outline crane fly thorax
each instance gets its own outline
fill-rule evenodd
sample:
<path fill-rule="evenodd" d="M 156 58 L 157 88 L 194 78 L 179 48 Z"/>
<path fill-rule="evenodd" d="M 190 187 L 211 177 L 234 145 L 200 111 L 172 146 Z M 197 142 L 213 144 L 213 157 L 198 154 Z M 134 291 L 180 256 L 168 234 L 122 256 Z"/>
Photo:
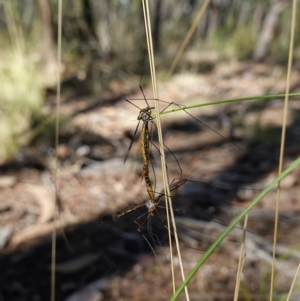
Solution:
<path fill-rule="evenodd" d="M 155 202 L 154 204 L 153 200 L 149 199 L 149 200 L 145 202 L 145 205 L 149 211 L 154 209 L 155 207 Z"/>
<path fill-rule="evenodd" d="M 152 107 L 146 107 L 148 108 L 141 109 L 139 115 L 137 119 L 140 120 L 144 121 L 142 122 L 147 122 L 153 120 L 153 117 L 151 115 L 151 109 L 155 109 Z"/>

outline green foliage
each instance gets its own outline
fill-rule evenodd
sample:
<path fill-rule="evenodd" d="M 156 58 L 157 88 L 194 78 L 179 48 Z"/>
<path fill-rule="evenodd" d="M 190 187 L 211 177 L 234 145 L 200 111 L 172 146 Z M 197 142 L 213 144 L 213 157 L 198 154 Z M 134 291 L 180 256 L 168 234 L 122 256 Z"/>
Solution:
<path fill-rule="evenodd" d="M 0 159 L 3 160 L 11 158 L 19 149 L 21 147 L 27 144 L 30 138 L 28 131 L 29 130 L 33 119 L 35 119 L 42 114 L 43 89 L 39 86 L 38 75 L 35 64 L 31 62 L 18 52 L 12 53 L 1 54 L 3 59 L 0 63 L 0 76 L 1 80 L 0 91 L 1 96 L 0 101 L 0 126 L 1 130 L 0 143 Z"/>
<path fill-rule="evenodd" d="M 280 22 L 279 27 L 278 25 L 274 34 L 274 38 L 271 45 L 270 50 L 270 55 L 280 59 L 278 60 L 286 65 L 287 61 L 289 51 L 290 37 L 290 30 L 291 26 L 290 21 L 292 4 L 285 9 L 280 17 Z M 299 58 L 300 52 L 299 45 L 300 41 L 299 37 L 300 31 L 300 17 L 296 18 L 295 30 L 294 53 L 295 58 Z"/>
<path fill-rule="evenodd" d="M 252 34 L 251 29 L 252 31 L 251 25 L 247 25 L 244 27 L 238 27 L 234 32 L 231 37 L 230 43 L 235 51 L 235 53 L 238 59 L 250 59 L 252 55 L 253 51 L 253 48 L 255 44 L 255 40 L 252 36 Z"/>
<path fill-rule="evenodd" d="M 252 35 L 252 26 L 250 22 L 249 24 L 245 24 L 237 27 L 230 32 L 223 28 L 219 28 L 216 33 L 211 43 L 213 47 L 220 51 L 220 52 L 224 58 L 237 58 L 241 60 L 247 59 L 251 58 L 255 44 L 255 39 Z M 229 28 L 232 26 L 228 26 Z"/>
<path fill-rule="evenodd" d="M 78 70 L 78 64 L 80 64 L 80 70 L 84 70 L 91 92 L 99 94 L 108 87 L 111 80 L 123 78 L 127 75 L 140 74 L 145 46 L 144 23 L 142 16 L 142 6 L 140 0 L 126 1 L 90 1 L 76 2 L 68 1 L 63 2 L 63 59 L 66 76 L 74 76 Z M 209 51 L 216 50 L 225 58 L 249 59 L 252 55 L 255 44 L 261 33 L 265 18 L 270 9 L 272 1 L 265 1 L 250 0 L 231 3 L 226 2 L 210 6 L 198 25 L 197 29 L 188 44 L 188 50 L 199 53 L 199 47 L 203 47 Z M 160 22 L 158 43 L 160 47 L 156 54 L 156 61 L 161 71 L 167 69 L 191 25 L 203 2 L 195 1 L 190 3 L 171 1 L 167 1 L 158 12 L 156 2 L 150 2 L 150 14 L 154 17 L 159 16 Z M 39 2 L 26 2 L 11 0 L 3 3 L 12 3 L 0 6 L 0 12 L 3 7 L 12 14 L 18 15 L 16 19 L 19 34 L 25 42 L 26 50 L 31 49 L 38 58 L 42 58 L 45 51 L 39 46 L 35 47 L 41 40 L 41 33 L 44 29 L 43 19 Z M 275 35 L 269 50 L 272 56 L 277 59 L 285 58 L 288 47 L 290 10 L 288 7 L 280 17 Z M 52 40 L 54 46 L 57 26 L 57 3 L 50 0 L 49 6 L 51 20 Z M 0 41 L 10 36 L 12 27 L 8 30 L 0 19 Z M 205 70 L 211 67 L 206 65 L 195 68 L 195 72 Z M 295 31 L 300 31 L 300 19 L 298 18 Z M 295 56 L 299 56 L 298 45 L 296 40 Z M 153 32 L 157 23 L 153 22 Z M 176 70 L 180 72 L 180 64 Z M 300 35 L 296 33 L 296 39 Z"/>

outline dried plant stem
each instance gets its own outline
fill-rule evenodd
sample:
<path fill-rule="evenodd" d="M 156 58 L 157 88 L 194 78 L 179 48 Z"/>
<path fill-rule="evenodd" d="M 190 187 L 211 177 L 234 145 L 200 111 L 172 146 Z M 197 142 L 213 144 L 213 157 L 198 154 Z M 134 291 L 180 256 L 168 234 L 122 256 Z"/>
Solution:
<path fill-rule="evenodd" d="M 58 165 L 57 150 L 59 142 L 59 122 L 60 112 L 61 90 L 61 80 L 60 76 L 61 58 L 61 54 L 62 20 L 62 0 L 58 0 L 58 26 L 57 49 L 57 87 L 56 110 L 56 116 L 55 139 L 55 158 L 54 175 L 55 197 L 55 210 L 53 226 L 52 237 L 51 263 L 51 301 L 55 301 L 55 282 L 56 260 L 56 223 L 58 212 L 58 191 L 57 182 L 58 174 L 57 176 L 58 170 Z"/>
<path fill-rule="evenodd" d="M 299 273 L 300 267 L 300 261 L 294 277 L 292 284 L 290 288 L 290 290 L 287 298 L 286 301 L 290 301 L 289 300 L 291 296 L 291 294 L 293 290 L 295 283 Z"/>
<path fill-rule="evenodd" d="M 279 161 L 278 174 L 281 174 L 283 167 L 283 160 L 285 141 L 286 129 L 287 119 L 288 107 L 290 84 L 291 71 L 293 54 L 294 42 L 295 31 L 296 15 L 296 11 L 297 9 L 296 4 L 296 0 L 293 0 L 292 14 L 291 25 L 291 30 L 289 50 L 288 64 L 287 71 L 286 86 L 284 108 L 283 114 L 282 129 L 281 141 L 280 150 L 280 156 Z M 275 210 L 274 236 L 273 237 L 273 247 L 271 275 L 270 288 L 270 301 L 274 300 L 273 299 L 274 281 L 275 268 L 276 246 L 277 241 L 278 221 L 279 211 L 280 189 L 280 180 L 278 183 L 277 190 Z"/>
<path fill-rule="evenodd" d="M 248 221 L 248 213 L 245 217 L 243 229 L 243 235 L 242 242 L 240 250 L 239 260 L 237 272 L 236 283 L 234 297 L 234 301 L 236 301 L 238 300 L 238 296 L 240 284 L 241 278 L 244 262 L 245 257 L 244 252 L 245 242 L 247 225 Z"/>
<path fill-rule="evenodd" d="M 167 73 L 166 78 L 167 79 L 171 76 L 178 63 L 187 45 L 197 26 L 207 7 L 210 1 L 211 0 L 205 0 L 202 5 L 195 19 L 192 24 L 191 28 L 189 30 L 176 55 Z"/>
<path fill-rule="evenodd" d="M 151 75 L 152 80 L 153 94 L 155 101 L 155 110 L 158 134 L 162 168 L 164 187 L 166 199 L 167 217 L 168 229 L 169 233 L 170 249 L 171 267 L 172 273 L 173 291 L 175 292 L 175 280 L 173 260 L 173 255 L 171 243 L 171 239 L 170 222 L 169 216 L 170 214 L 173 227 L 173 231 L 175 239 L 177 250 L 181 271 L 183 282 L 185 278 L 182 262 L 177 233 L 175 221 L 170 194 L 169 184 L 166 166 L 163 138 L 162 134 L 161 123 L 159 113 L 160 112 L 158 98 L 158 94 L 156 80 L 155 66 L 153 48 L 152 38 L 151 33 L 151 26 L 149 8 L 148 0 L 142 0 L 144 16 L 147 42 L 149 58 Z M 189 296 L 187 287 L 185 288 L 186 299 L 189 300 Z"/>

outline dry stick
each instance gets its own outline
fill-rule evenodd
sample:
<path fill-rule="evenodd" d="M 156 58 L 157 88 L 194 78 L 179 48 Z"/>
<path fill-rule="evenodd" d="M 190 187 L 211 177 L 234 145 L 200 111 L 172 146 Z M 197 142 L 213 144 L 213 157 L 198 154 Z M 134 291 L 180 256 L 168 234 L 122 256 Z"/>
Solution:
<path fill-rule="evenodd" d="M 235 290 L 234 297 L 234 301 L 236 301 L 238 300 L 238 296 L 240 284 L 242 272 L 245 257 L 244 252 L 245 243 L 246 231 L 248 220 L 248 213 L 245 217 L 243 231 L 243 235 L 242 242 L 240 250 L 239 260 L 237 274 Z"/>
<path fill-rule="evenodd" d="M 299 273 L 300 267 L 300 261 L 299 264 L 293 280 L 288 296 L 286 300 L 287 301 L 289 301 L 290 297 L 296 281 L 297 277 Z"/>
<path fill-rule="evenodd" d="M 147 42 L 149 58 L 150 70 L 151 74 L 154 99 L 156 99 L 158 99 L 158 95 L 156 83 L 154 58 L 153 51 L 151 35 L 151 28 L 149 12 L 148 7 L 148 2 L 144 2 L 148 0 L 142 0 L 144 17 L 145 24 L 146 38 Z M 157 119 L 157 127 L 159 142 L 161 158 L 162 163 L 162 167 L 164 186 L 165 195 L 170 196 L 170 192 L 167 184 L 167 189 L 165 184 L 166 170 L 165 166 L 164 149 L 160 146 L 163 145 L 161 127 L 160 118 Z M 171 268 L 172 280 L 173 294 L 175 290 L 175 281 L 174 268 L 172 252 L 171 234 L 169 230 L 169 240 L 170 254 Z M 169 210 L 168 203 L 166 200 L 167 221 L 168 229 L 170 229 Z M 156 100 L 155 101 L 155 109 L 156 113 L 160 111 L 157 107 L 158 105 Z M 168 198 L 170 197 L 165 197 Z"/>
<path fill-rule="evenodd" d="M 195 19 L 192 24 L 192 25 L 187 34 L 178 51 L 167 73 L 166 78 L 167 79 L 170 77 L 178 63 L 178 62 L 182 55 L 188 43 L 198 24 L 208 5 L 210 1 L 211 0 L 205 0 L 205 1 L 202 5 Z"/>
<path fill-rule="evenodd" d="M 55 140 L 55 161 L 54 174 L 55 196 L 55 210 L 53 226 L 52 237 L 51 263 L 51 301 L 55 301 L 55 282 L 56 248 L 56 224 L 58 209 L 58 196 L 57 177 L 58 163 L 57 152 L 59 140 L 59 120 L 61 89 L 60 78 L 61 56 L 61 47 L 62 25 L 62 0 L 58 0 L 58 26 L 57 49 L 57 72 L 56 76 L 57 84 L 56 112 Z"/>
<path fill-rule="evenodd" d="M 282 170 L 283 163 L 284 147 L 286 131 L 287 117 L 289 95 L 290 86 L 290 82 L 292 62 L 293 55 L 294 39 L 295 30 L 296 12 L 297 7 L 296 6 L 296 0 L 293 0 L 292 14 L 291 25 L 291 30 L 289 50 L 288 64 L 287 73 L 286 86 L 284 107 L 282 127 L 281 143 L 280 150 L 279 166 L 278 170 L 278 174 L 281 174 Z M 275 266 L 276 248 L 278 225 L 279 208 L 280 192 L 280 180 L 278 183 L 276 199 L 275 217 L 274 230 L 273 246 L 272 263 L 271 275 L 270 292 L 270 301 L 273 300 L 274 280 Z"/>
<path fill-rule="evenodd" d="M 166 210 L 169 240 L 169 245 L 171 266 L 172 284 L 173 290 L 173 294 L 176 290 L 175 285 L 175 278 L 173 258 L 173 253 L 171 232 L 169 231 L 170 227 L 169 205 L 170 199 L 170 192 L 169 188 L 165 162 L 165 155 L 163 146 L 164 144 L 162 135 L 160 117 L 157 121 L 157 128 L 158 134 L 161 159 L 163 178 L 164 189 L 166 202 Z M 150 69 L 151 73 L 153 92 L 154 99 L 155 105 L 155 113 L 160 112 L 159 105 L 156 99 L 158 99 L 158 94 L 156 82 L 156 76 L 154 56 L 153 49 L 152 45 L 153 45 L 152 41 L 150 17 L 149 9 L 149 5 L 147 0 L 143 1 L 145 28 L 146 32 L 148 49 Z"/>
<path fill-rule="evenodd" d="M 153 91 L 155 102 L 155 109 L 157 116 L 157 123 L 159 142 L 161 157 L 162 165 L 162 169 L 166 199 L 166 210 L 167 212 L 168 228 L 170 224 L 168 216 L 170 210 L 171 217 L 174 231 L 177 250 L 181 271 L 183 282 L 185 279 L 182 263 L 176 226 L 175 221 L 170 194 L 165 159 L 163 138 L 162 135 L 160 118 L 159 114 L 160 110 L 159 107 L 157 87 L 156 83 L 154 59 L 152 43 L 151 30 L 150 18 L 148 0 L 143 0 L 143 7 L 145 24 L 148 49 L 150 66 L 152 81 Z M 170 249 L 171 261 L 172 259 L 171 238 L 171 234 L 169 230 Z M 174 270 L 172 272 L 173 286 L 173 290 L 175 290 L 175 285 Z M 185 289 L 186 299 L 189 300 L 188 290 L 186 286 Z M 172 265 L 172 270 L 173 270 L 173 263 Z"/>

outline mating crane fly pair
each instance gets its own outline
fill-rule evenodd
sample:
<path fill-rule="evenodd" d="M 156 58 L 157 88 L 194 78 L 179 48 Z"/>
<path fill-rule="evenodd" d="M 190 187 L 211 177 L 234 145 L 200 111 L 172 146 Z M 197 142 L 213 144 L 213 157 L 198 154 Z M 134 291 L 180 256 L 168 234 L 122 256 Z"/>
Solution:
<path fill-rule="evenodd" d="M 126 154 L 124 162 L 125 163 L 128 157 L 130 151 L 138 129 L 141 120 L 143 122 L 141 134 L 141 149 L 143 161 L 143 165 L 142 176 L 141 180 L 145 179 L 145 181 L 150 200 L 154 201 L 154 192 L 152 184 L 149 175 L 150 150 L 150 143 L 151 137 L 148 125 L 153 119 L 151 115 L 151 111 L 155 107 L 150 107 L 145 96 L 144 97 L 145 101 L 148 107 L 141 109 L 127 99 L 125 100 L 135 106 L 140 110 L 137 120 L 139 121 L 134 133 L 134 135 L 132 139 L 129 147 Z M 141 85 L 140 88 L 144 96 L 144 94 Z"/>
<path fill-rule="evenodd" d="M 150 152 L 150 142 L 159 151 L 157 147 L 151 142 L 151 135 L 149 129 L 149 122 L 153 121 L 154 117 L 150 116 L 154 107 L 150 107 L 146 97 L 140 84 L 139 87 L 141 91 L 145 102 L 148 107 L 142 108 L 142 109 L 132 102 L 125 98 L 125 100 L 140 110 L 139 114 L 137 118 L 138 122 L 124 160 L 124 164 L 126 162 L 136 136 L 140 123 L 142 121 L 142 126 L 140 138 L 142 158 L 143 158 L 143 164 L 142 175 L 141 180 L 145 179 L 148 194 L 151 199 L 141 204 L 130 207 L 116 214 L 115 218 L 119 218 L 144 206 L 146 206 L 148 210 L 148 218 L 154 212 L 163 195 L 163 192 L 160 193 L 156 199 L 154 196 L 154 191 L 153 186 L 151 180 L 149 176 Z M 180 165 L 177 159 L 171 150 L 165 145 L 165 146 L 170 152 L 176 161 L 180 171 L 180 176 L 178 180 L 174 181 L 170 184 L 170 192 L 178 188 L 184 184 L 187 180 L 182 178 L 182 170 Z M 227 139 L 193 116 L 189 113 L 183 108 L 183 110 L 198 122 L 202 124 L 216 133 L 222 137 L 227 140 Z M 181 108 L 184 106 L 173 103 L 168 103 L 168 105 L 164 108 L 162 112 L 166 110 L 170 106 L 173 104 Z M 160 100 L 159 101 L 167 103 L 167 102 Z M 154 122 L 152 124 L 156 126 Z"/>
<path fill-rule="evenodd" d="M 155 194 L 151 180 L 149 176 L 149 164 L 153 162 L 150 159 L 150 143 L 159 151 L 156 145 L 151 140 L 151 134 L 149 130 L 149 121 L 156 127 L 151 114 L 154 107 L 150 106 L 141 86 L 140 84 L 139 87 L 143 95 L 143 99 L 130 99 L 133 100 L 144 100 L 147 106 L 141 109 L 140 107 L 127 99 L 125 100 L 140 110 L 139 114 L 137 118 L 138 122 L 124 160 L 124 164 L 127 159 L 136 136 L 141 121 L 142 123 L 142 127 L 140 139 L 143 162 L 142 176 L 141 179 L 145 179 L 147 189 L 150 199 L 140 204 L 132 206 L 116 214 L 115 218 L 120 218 L 125 215 L 145 206 L 148 210 L 148 215 L 147 220 L 152 215 L 158 206 L 163 196 L 163 192 L 159 193 L 155 199 Z M 227 187 L 226 185 L 213 185 L 200 181 L 190 180 L 182 178 L 182 169 L 174 153 L 165 145 L 164 145 L 168 150 L 175 160 L 180 170 L 180 176 L 178 179 L 174 179 L 170 186 L 170 191 L 174 191 L 185 183 L 188 182 L 193 182 L 208 186 Z M 168 104 L 160 113 L 164 112 L 169 107 L 173 104 L 182 109 L 186 113 L 199 123 L 215 133 L 223 139 L 241 150 L 239 146 L 230 141 L 211 127 L 205 124 L 187 111 L 185 106 L 172 102 L 170 103 L 165 101 L 159 100 L 160 101 Z M 247 190 L 255 190 L 257 189 L 245 188 Z M 154 170 L 153 164 L 152 166 L 153 172 Z"/>
<path fill-rule="evenodd" d="M 130 103 L 136 107 L 140 110 L 137 120 L 139 121 L 128 149 L 125 157 L 124 164 L 128 157 L 140 123 L 142 120 L 142 127 L 140 139 L 141 145 L 141 150 L 143 161 L 142 177 L 141 180 L 145 179 L 147 189 L 150 199 L 146 201 L 141 204 L 128 208 L 116 214 L 115 217 L 117 219 L 127 214 L 140 208 L 145 206 L 148 210 L 148 215 L 147 219 L 151 216 L 158 206 L 161 199 L 164 195 L 163 190 L 155 199 L 153 186 L 151 180 L 149 176 L 150 152 L 150 148 L 151 136 L 149 129 L 149 123 L 154 119 L 151 115 L 152 111 L 151 110 L 155 107 L 150 107 L 149 103 L 148 103 L 141 86 L 139 86 L 144 97 L 147 107 L 142 109 L 126 99 L 126 101 Z M 178 188 L 183 185 L 186 181 L 186 179 L 181 179 L 180 175 L 180 179 L 170 184 L 170 192 Z M 180 169 L 181 170 L 179 163 L 173 153 L 172 153 L 174 157 L 177 162 Z"/>

